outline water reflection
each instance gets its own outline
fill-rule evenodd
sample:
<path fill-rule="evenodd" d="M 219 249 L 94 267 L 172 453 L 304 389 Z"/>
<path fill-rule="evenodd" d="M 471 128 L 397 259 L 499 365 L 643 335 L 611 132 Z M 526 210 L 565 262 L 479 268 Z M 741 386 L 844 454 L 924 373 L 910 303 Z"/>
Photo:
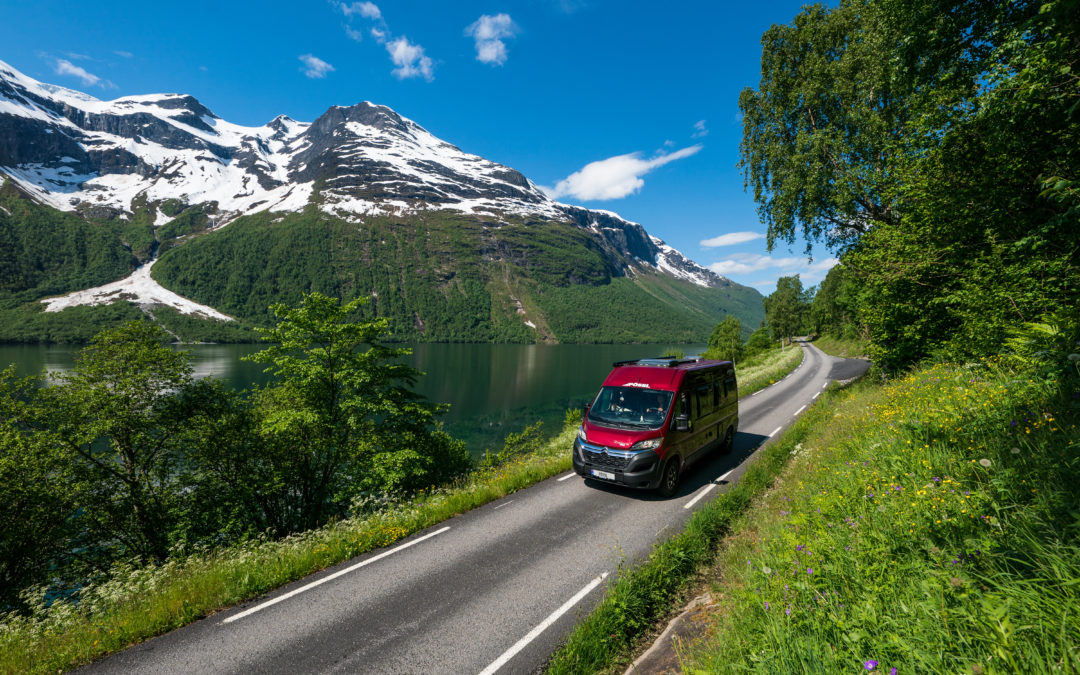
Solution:
<path fill-rule="evenodd" d="M 499 447 L 505 436 L 541 419 L 550 432 L 559 429 L 566 409 L 580 407 L 594 394 L 614 361 L 658 355 L 673 348 L 693 355 L 704 345 L 497 345 L 475 344 L 416 344 L 408 362 L 425 373 L 417 382 L 417 391 L 433 401 L 452 404 L 444 420 L 448 432 L 465 441 L 474 455 Z M 218 377 L 236 390 L 266 384 L 271 378 L 265 364 L 246 362 L 240 358 L 264 348 L 260 345 L 192 345 L 181 347 L 191 355 L 195 377 Z M 74 364 L 76 348 L 32 345 L 0 345 L 0 367 L 14 362 L 18 375 L 69 370 Z"/>

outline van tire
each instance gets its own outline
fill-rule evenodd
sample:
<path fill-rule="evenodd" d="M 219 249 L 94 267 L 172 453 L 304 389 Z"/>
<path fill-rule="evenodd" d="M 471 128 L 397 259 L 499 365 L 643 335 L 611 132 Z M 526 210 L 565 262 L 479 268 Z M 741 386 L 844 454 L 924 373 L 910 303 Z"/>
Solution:
<path fill-rule="evenodd" d="M 680 476 L 679 466 L 679 462 L 677 458 L 672 458 L 664 467 L 658 491 L 661 497 L 668 498 L 673 497 L 678 488 Z"/>
<path fill-rule="evenodd" d="M 734 430 L 732 427 L 728 427 L 725 433 L 720 449 L 721 454 L 728 454 L 733 451 L 734 443 Z"/>

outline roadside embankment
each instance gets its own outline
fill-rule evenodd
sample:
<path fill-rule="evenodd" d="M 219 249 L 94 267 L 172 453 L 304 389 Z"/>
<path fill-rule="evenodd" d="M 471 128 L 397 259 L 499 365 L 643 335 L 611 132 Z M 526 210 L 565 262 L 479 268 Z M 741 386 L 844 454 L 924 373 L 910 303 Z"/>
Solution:
<path fill-rule="evenodd" d="M 690 671 L 839 672 L 1077 672 L 1080 668 L 1080 555 L 1075 494 L 1080 472 L 1080 437 L 1075 374 L 1005 367 L 995 359 L 975 364 L 930 366 L 886 386 L 860 386 L 830 414 L 829 423 L 806 437 L 778 485 L 734 527 L 710 573 L 716 604 L 710 638 L 682 656 Z"/>

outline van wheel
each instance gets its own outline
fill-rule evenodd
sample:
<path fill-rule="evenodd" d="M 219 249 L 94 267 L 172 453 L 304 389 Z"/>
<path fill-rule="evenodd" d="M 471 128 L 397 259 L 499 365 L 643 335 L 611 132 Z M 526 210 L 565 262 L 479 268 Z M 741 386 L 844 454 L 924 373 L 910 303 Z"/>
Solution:
<path fill-rule="evenodd" d="M 726 455 L 732 451 L 734 446 L 734 430 L 730 426 L 725 433 L 724 439 L 721 445 L 721 453 Z"/>
<path fill-rule="evenodd" d="M 677 458 L 673 458 L 665 466 L 658 491 L 661 496 L 665 498 L 669 498 L 673 496 L 677 490 L 679 482 L 679 463 Z"/>

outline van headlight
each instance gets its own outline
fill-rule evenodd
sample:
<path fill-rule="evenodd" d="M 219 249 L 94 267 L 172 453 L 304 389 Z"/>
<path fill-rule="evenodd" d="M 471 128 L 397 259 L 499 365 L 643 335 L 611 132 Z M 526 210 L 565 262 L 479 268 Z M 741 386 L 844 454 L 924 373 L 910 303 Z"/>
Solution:
<path fill-rule="evenodd" d="M 662 438 L 655 438 L 641 441 L 635 444 L 631 447 L 631 451 L 653 450 L 659 447 L 662 442 Z"/>
<path fill-rule="evenodd" d="M 586 434 L 582 425 L 578 430 L 577 435 L 578 439 L 583 442 L 587 442 Z"/>

